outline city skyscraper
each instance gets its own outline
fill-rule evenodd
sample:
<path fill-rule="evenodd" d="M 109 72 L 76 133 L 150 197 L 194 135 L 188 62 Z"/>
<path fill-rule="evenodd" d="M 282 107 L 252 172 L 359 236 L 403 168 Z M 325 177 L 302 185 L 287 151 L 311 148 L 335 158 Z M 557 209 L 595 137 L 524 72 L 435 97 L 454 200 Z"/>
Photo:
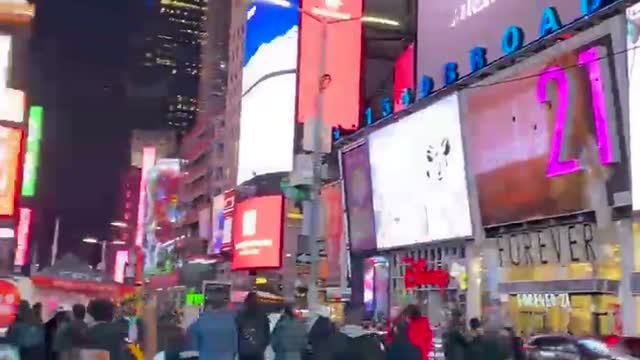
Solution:
<path fill-rule="evenodd" d="M 147 0 L 133 5 L 132 14 L 141 18 L 139 27 L 134 29 L 130 43 L 132 56 L 129 60 L 129 68 L 127 93 L 129 98 L 129 111 L 134 127 L 151 129 L 168 128 L 175 130 L 180 134 L 184 134 L 195 122 L 198 109 L 198 87 L 201 71 L 201 45 L 205 36 L 204 23 L 206 19 L 207 0 Z"/>

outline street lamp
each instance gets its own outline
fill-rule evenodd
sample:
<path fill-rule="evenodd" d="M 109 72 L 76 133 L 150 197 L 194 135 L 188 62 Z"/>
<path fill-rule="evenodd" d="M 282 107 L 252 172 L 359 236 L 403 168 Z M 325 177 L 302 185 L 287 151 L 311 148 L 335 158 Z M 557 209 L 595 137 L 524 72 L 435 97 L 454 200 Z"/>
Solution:
<path fill-rule="evenodd" d="M 317 100 L 316 120 L 312 123 L 312 156 L 313 180 L 310 193 L 311 199 L 311 206 L 309 216 L 309 248 L 311 255 L 311 265 L 307 296 L 307 302 L 309 309 L 314 308 L 318 301 L 318 290 L 317 286 L 318 276 L 318 270 L 317 263 L 319 259 L 318 235 L 318 224 L 322 209 L 320 199 L 320 195 L 322 183 L 321 171 L 322 163 L 322 135 L 324 111 L 324 95 L 325 85 L 319 80 L 319 89 Z M 400 26 L 399 22 L 394 20 L 370 16 L 353 17 L 349 14 L 332 12 L 328 10 L 313 8 L 311 12 L 295 6 L 287 0 L 257 0 L 257 2 L 288 8 L 292 8 L 304 15 L 308 16 L 322 24 L 321 41 L 321 52 L 319 72 L 321 79 L 325 77 L 327 64 L 328 26 L 332 24 L 354 21 L 379 24 L 396 27 Z"/>
<path fill-rule="evenodd" d="M 83 243 L 96 244 L 101 243 L 101 257 L 99 266 L 102 266 L 102 270 L 106 270 L 106 250 L 108 245 L 124 245 L 127 243 L 120 240 L 106 241 L 108 240 L 100 240 L 94 237 L 87 237 L 83 238 Z"/>
<path fill-rule="evenodd" d="M 119 221 L 119 220 L 117 221 L 112 221 L 110 224 L 111 226 L 119 228 L 126 228 L 129 226 L 123 221 Z"/>

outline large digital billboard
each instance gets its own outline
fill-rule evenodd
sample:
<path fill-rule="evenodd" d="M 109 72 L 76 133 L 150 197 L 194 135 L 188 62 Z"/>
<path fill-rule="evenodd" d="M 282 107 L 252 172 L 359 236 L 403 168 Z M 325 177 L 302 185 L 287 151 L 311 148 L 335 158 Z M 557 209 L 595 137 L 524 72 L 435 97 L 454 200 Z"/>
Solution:
<path fill-rule="evenodd" d="M 30 236 L 30 232 L 32 220 L 32 210 L 28 208 L 20 208 L 17 228 L 16 245 L 14 261 L 14 265 L 19 266 L 23 266 L 27 264 L 28 260 L 27 261 L 29 250 Z"/>
<path fill-rule="evenodd" d="M 18 174 L 19 169 L 22 137 L 22 131 L 18 129 L 8 127 L 0 126 L 0 164 L 3 164 L 0 168 L 0 216 L 13 216 L 15 212 L 17 185 L 19 177 Z"/>
<path fill-rule="evenodd" d="M 23 197 L 31 197 L 35 196 L 38 169 L 40 153 L 40 146 L 42 135 L 43 108 L 40 106 L 31 106 L 28 121 L 28 131 L 26 149 L 23 170 L 23 180 L 21 192 Z"/>
<path fill-rule="evenodd" d="M 347 208 L 348 229 L 350 250 L 354 253 L 376 249 L 376 245 L 371 183 L 371 177 L 369 158 L 369 148 L 366 143 L 347 152 L 342 155 L 342 175 L 344 180 L 345 194 L 345 201 Z"/>
<path fill-rule="evenodd" d="M 246 29 L 245 58 L 243 72 L 237 184 L 239 184 L 256 176 L 269 173 L 292 170 L 293 162 L 298 52 L 298 36 L 299 22 L 298 1 L 291 1 L 293 8 L 285 8 L 268 3 L 255 1 L 248 6 Z"/>
<path fill-rule="evenodd" d="M 340 255 L 342 248 L 344 215 L 342 197 L 342 183 L 338 181 L 323 187 L 321 191 L 321 199 L 324 212 L 325 248 L 327 257 L 328 269 L 327 284 L 339 284 L 341 272 L 341 263 Z"/>
<path fill-rule="evenodd" d="M 338 1 L 316 0 L 302 0 L 302 6 L 305 12 L 301 18 L 300 60 L 298 94 L 298 122 L 306 122 L 317 117 L 317 102 L 322 74 L 320 72 L 323 45 L 322 34 L 322 24 L 317 17 L 325 16 L 327 21 L 325 50 L 327 79 L 322 83 L 325 87 L 324 94 L 323 120 L 329 127 L 340 126 L 346 129 L 357 128 L 359 123 L 362 38 L 362 24 L 360 20 L 363 13 L 363 0 L 342 0 Z"/>
<path fill-rule="evenodd" d="M 233 249 L 232 270 L 244 270 L 270 268 L 280 268 L 282 261 L 283 213 L 284 201 L 283 197 L 279 195 L 252 198 L 236 204 L 235 209 L 233 232 Z"/>
<path fill-rule="evenodd" d="M 394 66 L 394 79 L 393 96 L 394 102 L 393 109 L 395 113 L 402 110 L 406 107 L 403 103 L 403 97 L 405 93 L 405 89 L 414 89 L 415 71 L 414 72 L 415 64 L 415 45 L 411 44 L 398 58 Z"/>
<path fill-rule="evenodd" d="M 444 85 L 444 70 L 447 63 L 456 63 L 459 77 L 471 73 L 471 50 L 479 47 L 484 48 L 487 63 L 504 56 L 505 43 L 509 39 L 508 35 L 514 35 L 513 39 L 520 35 L 525 45 L 539 38 L 541 32 L 552 28 L 547 22 L 557 19 L 560 25 L 569 23 L 582 16 L 581 7 L 582 0 L 543 0 L 531 1 L 509 0 L 433 0 L 420 2 L 418 9 L 417 52 L 417 72 L 418 82 L 423 75 L 432 76 L 436 89 Z"/>
<path fill-rule="evenodd" d="M 458 95 L 453 94 L 437 102 L 371 134 L 369 138 L 369 146 L 377 244 L 377 248 L 391 248 L 440 240 L 466 237 L 472 234 L 463 144 L 461 132 Z"/>
<path fill-rule="evenodd" d="M 637 100 L 640 99 L 640 4 L 635 4 L 627 9 L 627 56 L 629 87 L 629 106 L 630 138 L 631 173 L 632 185 L 633 210 L 640 210 L 640 102 Z"/>
<path fill-rule="evenodd" d="M 225 221 L 224 207 L 225 203 L 225 194 L 221 194 L 214 197 L 212 201 L 211 220 L 211 233 L 208 239 L 207 252 L 208 255 L 220 254 L 223 245 Z"/>
<path fill-rule="evenodd" d="M 612 42 L 623 47 L 624 35 L 621 30 L 616 36 L 600 35 L 612 29 L 622 29 L 617 17 L 610 22 L 565 42 L 563 46 L 564 52 L 551 49 L 508 71 L 490 78 L 466 92 L 465 120 L 468 127 L 469 169 L 475 176 L 483 225 L 488 226 L 560 215 L 609 206 L 616 193 L 624 193 L 630 189 L 624 157 L 624 139 L 620 136 L 619 91 L 614 84 L 621 82 L 615 76 L 616 57 L 611 56 Z"/>

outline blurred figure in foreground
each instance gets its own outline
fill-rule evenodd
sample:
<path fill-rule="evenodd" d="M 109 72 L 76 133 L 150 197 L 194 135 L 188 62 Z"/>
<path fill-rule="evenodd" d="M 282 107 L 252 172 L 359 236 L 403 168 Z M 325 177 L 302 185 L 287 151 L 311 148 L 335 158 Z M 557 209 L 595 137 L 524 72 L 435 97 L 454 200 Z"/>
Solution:
<path fill-rule="evenodd" d="M 291 306 L 286 306 L 272 333 L 271 340 L 271 345 L 275 356 L 275 360 L 301 360 L 303 351 L 307 348 L 307 333 L 304 324 L 296 318 Z"/>
<path fill-rule="evenodd" d="M 131 358 L 131 354 L 127 347 L 127 345 L 121 335 L 120 327 L 113 321 L 115 306 L 109 300 L 101 299 L 91 301 L 87 307 L 87 311 L 92 321 L 89 322 L 86 334 L 86 348 L 108 351 L 110 355 L 109 360 L 127 360 Z"/>
<path fill-rule="evenodd" d="M 238 333 L 235 320 L 232 313 L 226 307 L 225 300 L 213 298 L 205 301 L 205 309 L 198 319 L 191 325 L 190 330 L 191 345 L 192 349 L 199 352 L 199 360 L 234 360 L 238 351 Z"/>
<path fill-rule="evenodd" d="M 53 341 L 53 350 L 59 354 L 60 354 L 60 359 L 69 359 L 71 348 L 84 346 L 86 342 L 86 335 L 88 327 L 84 320 L 86 313 L 86 309 L 84 305 L 80 304 L 75 304 L 72 308 L 72 320 L 64 323 L 58 328 Z"/>
<path fill-rule="evenodd" d="M 485 345 L 484 332 L 481 321 L 477 318 L 472 318 L 469 322 L 469 326 L 470 330 L 469 335 L 469 340 L 467 344 L 466 355 L 465 359 L 474 359 L 481 360 L 484 356 L 484 350 Z"/>
<path fill-rule="evenodd" d="M 182 330 L 179 325 L 179 320 L 177 315 L 173 311 L 168 310 L 158 318 L 157 325 L 157 352 L 164 351 L 166 360 L 177 360 L 182 349 L 185 338 Z"/>
<path fill-rule="evenodd" d="M 35 318 L 35 321 L 39 324 L 43 324 L 42 311 L 42 303 L 38 302 L 33 305 L 33 314 Z"/>
<path fill-rule="evenodd" d="M 142 320 L 138 316 L 136 306 L 136 301 L 133 299 L 127 299 L 121 304 L 122 318 L 117 320 L 116 322 L 120 327 L 123 339 L 128 339 L 130 343 L 144 344 L 144 328 Z"/>
<path fill-rule="evenodd" d="M 259 309 L 258 298 L 256 292 L 249 292 L 244 303 L 244 307 L 236 319 L 239 337 L 238 346 L 239 360 L 263 360 L 265 355 L 265 351 L 270 342 L 270 325 L 267 315 Z"/>
<path fill-rule="evenodd" d="M 335 360 L 381 360 L 385 358 L 385 351 L 381 340 L 375 332 L 368 331 L 361 325 L 362 321 L 363 309 L 355 306 L 345 308 L 345 325 L 340 329 L 339 338 L 335 347 L 339 349 Z"/>
<path fill-rule="evenodd" d="M 448 327 L 443 335 L 444 352 L 446 360 L 464 360 L 467 350 L 467 341 L 464 332 L 464 325 L 462 315 L 458 310 L 454 310 L 451 315 L 451 319 L 449 320 Z"/>
<path fill-rule="evenodd" d="M 418 347 L 411 343 L 409 336 L 409 326 L 410 322 L 408 314 L 410 309 L 407 306 L 392 322 L 387 337 L 387 359 L 392 360 L 421 360 L 421 352 Z"/>
<path fill-rule="evenodd" d="M 6 337 L 10 344 L 18 348 L 21 360 L 40 360 L 45 359 L 44 332 L 42 326 L 36 319 L 34 314 L 27 301 L 21 301 L 18 310 L 14 323 L 8 328 Z"/>
<path fill-rule="evenodd" d="M 45 343 L 46 359 L 51 360 L 58 360 L 58 352 L 54 348 L 53 344 L 54 342 L 55 336 L 59 328 L 63 326 L 63 325 L 71 320 L 68 313 L 70 309 L 64 306 L 59 306 L 54 316 L 46 322 L 44 326 L 45 336 Z"/>
<path fill-rule="evenodd" d="M 422 360 L 427 360 L 433 347 L 433 333 L 428 318 L 423 316 L 418 306 L 412 304 L 407 306 L 406 313 L 408 325 L 408 334 L 409 342 L 420 350 Z"/>
<path fill-rule="evenodd" d="M 309 341 L 311 348 L 311 360 L 329 360 L 333 359 L 335 350 L 332 345 L 337 335 L 337 329 L 330 319 L 330 309 L 325 306 L 318 306 L 317 308 L 313 309 L 308 322 L 309 330 Z"/>

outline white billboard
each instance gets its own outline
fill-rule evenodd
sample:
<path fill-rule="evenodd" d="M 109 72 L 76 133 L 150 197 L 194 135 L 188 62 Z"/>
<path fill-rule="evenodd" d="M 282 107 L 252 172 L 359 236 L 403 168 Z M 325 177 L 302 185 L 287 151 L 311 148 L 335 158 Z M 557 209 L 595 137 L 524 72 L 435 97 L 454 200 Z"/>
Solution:
<path fill-rule="evenodd" d="M 370 161 L 377 248 L 390 248 L 439 240 L 466 237 L 472 234 L 463 146 L 460 123 L 458 95 L 454 94 L 435 103 L 430 106 L 372 134 L 369 139 Z"/>
<path fill-rule="evenodd" d="M 293 160 L 297 77 L 298 47 L 298 31 L 299 17 L 297 1 L 292 1 L 293 8 L 285 8 L 255 1 L 248 7 L 247 14 L 245 48 L 245 58 L 243 72 L 237 184 L 239 184 L 258 175 L 293 170 Z"/>

